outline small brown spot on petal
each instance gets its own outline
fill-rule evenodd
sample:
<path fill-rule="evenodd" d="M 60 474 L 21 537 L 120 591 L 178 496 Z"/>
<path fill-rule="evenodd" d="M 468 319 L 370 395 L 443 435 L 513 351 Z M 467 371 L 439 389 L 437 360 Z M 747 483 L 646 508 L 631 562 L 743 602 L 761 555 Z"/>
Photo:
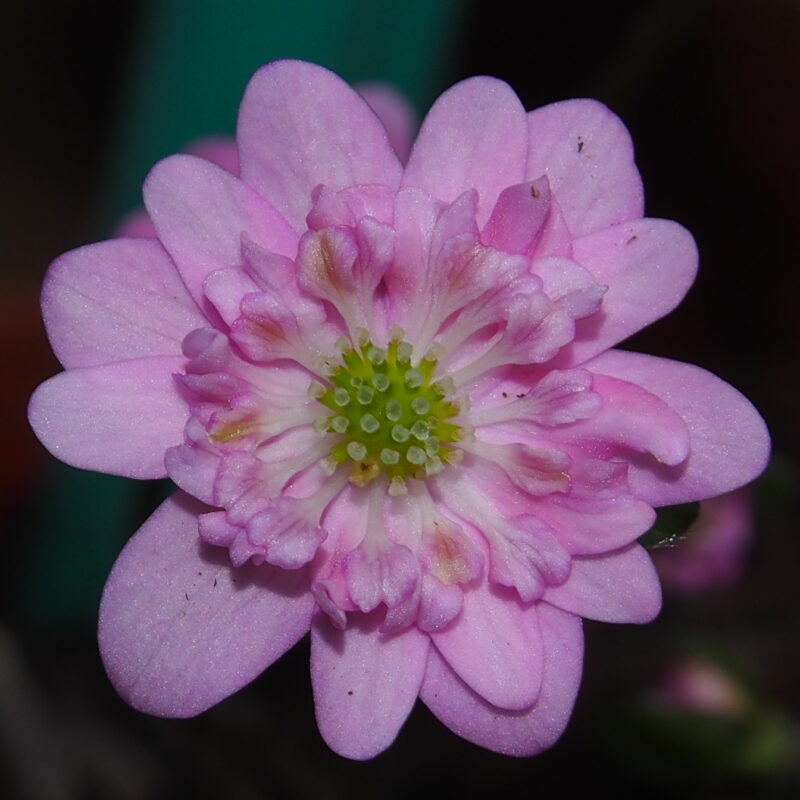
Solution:
<path fill-rule="evenodd" d="M 338 272 L 336 266 L 336 257 L 334 248 L 327 233 L 323 232 L 320 237 L 319 246 L 319 256 L 322 262 L 322 273 L 326 281 L 333 287 L 337 289 L 342 288 Z"/>
<path fill-rule="evenodd" d="M 257 426 L 254 421 L 240 420 L 236 420 L 225 424 L 221 424 L 214 430 L 210 432 L 210 438 L 215 442 L 227 442 L 242 437 L 246 436 L 253 432 Z"/>

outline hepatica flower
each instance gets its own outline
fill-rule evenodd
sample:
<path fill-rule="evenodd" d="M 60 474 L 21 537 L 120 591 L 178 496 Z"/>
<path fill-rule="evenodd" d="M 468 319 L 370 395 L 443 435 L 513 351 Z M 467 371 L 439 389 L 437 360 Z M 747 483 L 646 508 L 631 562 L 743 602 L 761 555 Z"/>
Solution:
<path fill-rule="evenodd" d="M 537 753 L 558 739 L 571 713 L 582 670 L 581 619 L 645 623 L 660 610 L 660 590 L 652 563 L 635 540 L 652 525 L 655 507 L 717 495 L 751 480 L 763 467 L 769 447 L 764 425 L 746 398 L 698 367 L 610 348 L 677 305 L 694 278 L 697 256 L 690 234 L 673 222 L 643 218 L 642 190 L 627 130 L 607 108 L 588 99 L 558 103 L 527 114 L 507 84 L 480 76 L 447 91 L 430 110 L 405 166 L 394 153 L 383 125 L 363 99 L 333 74 L 310 64 L 278 61 L 258 71 L 245 93 L 238 124 L 238 175 L 193 155 L 172 156 L 153 168 L 143 191 L 157 239 L 115 239 L 69 252 L 52 265 L 43 292 L 44 315 L 54 350 L 67 370 L 39 387 L 29 407 L 32 425 L 50 451 L 72 465 L 137 478 L 170 477 L 179 488 L 132 537 L 110 574 L 100 609 L 99 644 L 110 679 L 131 706 L 172 718 L 196 715 L 248 683 L 310 630 L 312 684 L 321 734 L 336 752 L 363 760 L 390 745 L 418 697 L 455 733 L 488 749 L 518 755 Z"/>

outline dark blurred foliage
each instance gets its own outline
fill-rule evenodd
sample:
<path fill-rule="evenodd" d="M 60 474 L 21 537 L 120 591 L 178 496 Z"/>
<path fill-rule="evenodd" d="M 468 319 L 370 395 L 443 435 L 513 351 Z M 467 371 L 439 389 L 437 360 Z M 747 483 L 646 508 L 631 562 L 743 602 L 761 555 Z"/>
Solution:
<path fill-rule="evenodd" d="M 54 631 L 32 620 L 7 587 L 24 585 L 35 545 L 34 510 L 48 504 L 47 479 L 53 461 L 37 446 L 24 421 L 24 402 L 35 384 L 57 370 L 39 322 L 37 294 L 44 268 L 54 256 L 91 238 L 108 144 L 110 113 L 141 10 L 135 2 L 44 0 L 5 9 L 0 34 L 4 203 L 0 223 L 5 254 L 1 279 L 4 450 L 0 465 L 0 491 L 5 519 L 6 588 L 0 621 L 0 788 L 3 798 L 310 798 L 497 795 L 571 796 L 583 787 L 602 793 L 718 798 L 800 796 L 797 774 L 800 653 L 797 637 L 800 546 L 797 531 L 798 390 L 797 194 L 800 176 L 800 3 L 784 0 L 731 0 L 529 3 L 521 16 L 519 5 L 503 0 L 464 5 L 466 31 L 451 78 L 483 73 L 509 80 L 529 108 L 566 97 L 595 96 L 621 114 L 632 132 L 646 189 L 648 214 L 679 220 L 696 235 L 701 254 L 701 276 L 678 311 L 634 338 L 628 347 L 699 363 L 732 382 L 754 401 L 769 422 L 775 442 L 775 462 L 759 487 L 755 537 L 746 574 L 735 587 L 688 598 L 667 597 L 662 618 L 644 628 L 588 624 L 585 678 L 572 724 L 554 750 L 535 759 L 514 760 L 483 752 L 451 734 L 419 705 L 389 752 L 363 765 L 330 754 L 315 731 L 307 668 L 307 645 L 297 647 L 250 687 L 193 721 L 163 721 L 136 714 L 119 701 L 103 675 L 90 630 L 77 626 Z M 715 663 L 746 699 L 723 714 L 694 713 L 653 699 L 660 680 L 687 654 Z M 155 503 L 155 492 L 137 494 L 137 518 L 143 519 Z"/>

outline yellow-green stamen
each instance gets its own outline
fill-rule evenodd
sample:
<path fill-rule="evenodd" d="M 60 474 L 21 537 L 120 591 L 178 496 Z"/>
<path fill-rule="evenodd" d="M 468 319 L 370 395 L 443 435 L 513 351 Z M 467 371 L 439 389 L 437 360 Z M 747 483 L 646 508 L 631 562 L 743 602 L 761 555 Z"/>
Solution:
<path fill-rule="evenodd" d="M 412 346 L 398 337 L 393 338 L 386 349 L 375 346 L 364 334 L 355 346 L 347 339 L 337 341 L 342 363 L 327 361 L 325 373 L 330 384 L 323 392 L 318 388 L 312 395 L 333 413 L 317 421 L 317 430 L 341 434 L 344 438 L 331 451 L 326 463 L 341 465 L 348 461 L 353 462 L 350 479 L 356 485 L 364 485 L 382 474 L 388 476 L 391 494 L 403 493 L 406 478 L 422 479 L 442 471 L 447 463 L 457 463 L 458 455 L 452 445 L 462 438 L 462 428 L 450 421 L 460 413 L 460 405 L 447 397 L 454 389 L 452 382 L 436 377 L 437 353 L 430 353 L 416 365 L 411 364 Z"/>

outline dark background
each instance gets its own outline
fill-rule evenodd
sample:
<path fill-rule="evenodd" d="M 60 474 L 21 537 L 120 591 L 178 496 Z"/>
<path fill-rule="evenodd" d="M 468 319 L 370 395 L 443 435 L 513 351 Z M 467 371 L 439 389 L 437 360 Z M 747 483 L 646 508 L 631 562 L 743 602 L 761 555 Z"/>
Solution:
<path fill-rule="evenodd" d="M 26 426 L 24 404 L 35 384 L 59 370 L 44 337 L 38 310 L 38 288 L 48 262 L 65 250 L 106 235 L 111 221 L 136 203 L 122 177 L 125 169 L 144 177 L 135 159 L 120 167 L 127 99 L 157 18 L 157 3 L 44 0 L 35 4 L 14 3 L 0 25 L 3 185 L 0 231 L 4 257 L 0 274 L 1 418 L 5 420 L 0 475 L 4 566 L 0 618 L 0 784 L 14 797 L 69 798 L 438 796 L 442 798 L 515 791 L 546 797 L 589 787 L 594 791 L 711 798 L 797 796 L 800 649 L 797 638 L 800 538 L 797 533 L 798 385 L 798 198 L 800 183 L 800 3 L 785 0 L 527 3 L 524 15 L 508 0 L 455 3 L 458 15 L 439 44 L 448 54 L 425 86 L 405 87 L 421 110 L 455 79 L 487 73 L 508 80 L 528 108 L 568 97 L 594 96 L 610 105 L 631 129 L 645 185 L 648 215 L 676 219 L 694 232 L 701 254 L 700 277 L 681 308 L 627 343 L 627 347 L 701 364 L 740 388 L 762 412 L 773 432 L 774 462 L 756 490 L 756 526 L 745 573 L 735 585 L 688 598 L 668 595 L 659 621 L 642 628 L 588 623 L 585 677 L 572 724 L 552 752 L 521 761 L 489 753 L 460 741 L 419 705 L 389 752 L 367 764 L 350 763 L 328 752 L 315 730 L 305 644 L 296 648 L 250 687 L 193 721 L 159 721 L 128 710 L 105 681 L 92 637 L 98 593 L 111 558 L 154 506 L 160 491 L 110 479 L 88 486 L 43 452 Z M 673 663 L 698 652 L 731 677 L 751 697 L 750 712 L 731 721 L 655 714 L 647 699 Z M 237 97 L 219 130 L 197 129 L 191 136 L 233 131 Z M 101 521 L 123 519 L 124 524 L 96 539 Z M 343 74 L 351 80 L 387 78 L 377 74 Z M 265 48 L 261 61 L 284 55 Z M 262 4 L 277 15 L 282 4 Z"/>

